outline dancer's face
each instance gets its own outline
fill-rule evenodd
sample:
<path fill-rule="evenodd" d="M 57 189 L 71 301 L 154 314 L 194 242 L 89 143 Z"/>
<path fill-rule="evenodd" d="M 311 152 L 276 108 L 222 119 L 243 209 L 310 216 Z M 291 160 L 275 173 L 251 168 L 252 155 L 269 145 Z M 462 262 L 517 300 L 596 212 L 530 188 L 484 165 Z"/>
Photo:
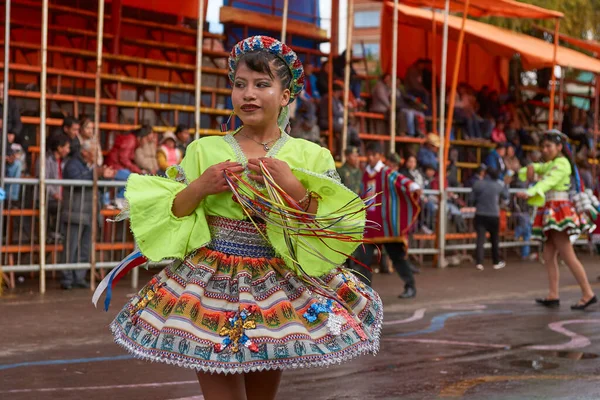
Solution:
<path fill-rule="evenodd" d="M 236 72 L 232 93 L 232 101 L 235 113 L 242 121 L 245 126 L 268 126 L 276 123 L 281 109 L 289 103 L 290 95 L 290 89 L 283 89 L 280 81 L 276 75 L 273 79 L 266 73 L 257 72 L 250 69 L 246 64 L 241 63 Z"/>
<path fill-rule="evenodd" d="M 562 144 L 557 144 L 549 140 L 546 140 L 541 143 L 542 149 L 541 148 L 542 154 L 545 161 L 550 161 L 554 159 L 562 153 Z"/>

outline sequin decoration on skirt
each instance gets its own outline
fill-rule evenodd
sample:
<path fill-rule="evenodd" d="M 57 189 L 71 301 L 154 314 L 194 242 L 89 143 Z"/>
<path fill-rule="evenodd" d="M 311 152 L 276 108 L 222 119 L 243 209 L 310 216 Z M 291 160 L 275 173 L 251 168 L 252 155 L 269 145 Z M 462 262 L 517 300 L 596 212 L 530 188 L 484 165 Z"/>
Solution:
<path fill-rule="evenodd" d="M 322 282 L 339 296 L 340 301 L 334 301 L 317 295 L 287 267 L 282 259 L 273 257 L 250 257 L 234 254 L 243 251 L 273 252 L 270 247 L 259 245 L 254 225 L 247 222 L 212 218 L 209 222 L 216 247 L 199 249 L 195 255 L 167 267 L 153 278 L 123 309 L 111 325 L 116 342 L 139 358 L 187 367 L 207 372 L 226 373 L 238 373 L 265 370 L 325 366 L 342 362 L 363 354 L 378 352 L 383 309 L 379 295 L 347 272 L 338 269 L 321 278 Z M 246 241 L 255 241 L 245 248 L 226 243 L 226 239 L 240 239 L 239 232 Z"/>
<path fill-rule="evenodd" d="M 589 220 L 587 215 L 578 215 L 571 201 L 565 200 L 551 200 L 546 202 L 544 206 L 538 209 L 533 223 L 532 236 L 532 240 L 545 241 L 546 239 L 547 231 L 553 230 L 560 231 L 566 231 L 572 243 L 576 241 L 581 235 L 590 233 L 595 227 L 593 223 Z"/>

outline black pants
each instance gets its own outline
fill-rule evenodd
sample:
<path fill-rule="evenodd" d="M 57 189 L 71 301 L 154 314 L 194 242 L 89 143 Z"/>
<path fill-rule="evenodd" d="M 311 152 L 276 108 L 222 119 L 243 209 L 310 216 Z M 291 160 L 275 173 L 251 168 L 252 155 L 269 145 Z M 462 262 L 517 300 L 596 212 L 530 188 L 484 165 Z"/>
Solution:
<path fill-rule="evenodd" d="M 483 264 L 484 256 L 484 246 L 486 239 L 486 232 L 489 232 L 492 248 L 492 253 L 493 263 L 497 265 L 500 261 L 499 256 L 499 217 L 475 215 L 475 229 L 477 234 L 476 249 L 476 264 Z"/>
<path fill-rule="evenodd" d="M 388 254 L 396 271 L 405 284 L 405 288 L 415 288 L 415 282 L 413 274 L 408 261 L 405 245 L 402 243 L 387 243 L 382 245 Z M 367 266 L 371 265 L 372 260 L 376 246 L 371 244 L 365 244 L 364 246 L 360 246 L 355 253 L 354 257 Z M 371 285 L 372 276 L 372 272 L 366 268 L 351 261 L 350 267 L 357 272 L 357 276 L 366 284 Z"/>

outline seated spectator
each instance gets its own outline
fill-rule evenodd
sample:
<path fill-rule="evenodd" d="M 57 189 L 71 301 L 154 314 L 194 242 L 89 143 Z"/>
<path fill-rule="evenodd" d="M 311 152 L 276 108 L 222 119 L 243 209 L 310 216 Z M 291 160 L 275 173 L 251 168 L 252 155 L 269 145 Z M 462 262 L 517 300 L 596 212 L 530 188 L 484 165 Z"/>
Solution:
<path fill-rule="evenodd" d="M 505 125 L 503 121 L 499 119 L 496 123 L 496 125 L 492 131 L 491 138 L 492 142 L 500 144 L 505 143 L 508 141 L 504 132 Z"/>
<path fill-rule="evenodd" d="M 449 187 L 460 187 L 461 185 L 458 178 L 458 166 L 457 166 L 459 155 L 458 149 L 454 148 L 449 149 L 449 154 L 448 158 L 449 160 L 449 164 L 446 170 L 446 175 Z"/>
<path fill-rule="evenodd" d="M 498 174 L 499 179 L 503 180 L 506 172 L 506 166 L 504 162 L 504 158 L 506 155 L 506 144 L 498 144 L 497 147 L 490 152 L 487 157 L 485 163 L 487 167 L 495 170 Z"/>
<path fill-rule="evenodd" d="M 7 126 L 7 140 L 9 144 L 18 143 L 22 143 L 22 139 L 21 135 L 23 126 L 21 120 L 21 115 L 17 103 L 13 98 L 9 97 L 8 101 L 7 120 L 6 122 Z M 3 126 L 3 122 L 2 120 L 4 108 L 4 81 L 0 79 L 0 130 Z"/>
<path fill-rule="evenodd" d="M 185 156 L 186 150 L 191 141 L 191 136 L 188 127 L 180 123 L 176 128 L 175 132 L 176 140 L 176 145 L 177 149 L 179 149 L 183 156 Z"/>
<path fill-rule="evenodd" d="M 454 107 L 454 118 L 456 122 L 464 127 L 465 131 L 462 138 L 466 140 L 471 139 L 485 139 L 480 126 L 478 118 L 475 112 L 475 102 L 474 97 L 469 92 L 469 87 L 465 84 L 460 84 L 457 91 Z"/>
<path fill-rule="evenodd" d="M 407 177 L 419 185 L 419 187 L 424 188 L 426 187 L 425 183 L 425 179 L 423 175 L 417 166 L 417 157 L 413 154 L 409 154 L 405 160 L 402 168 L 399 172 L 403 175 Z"/>
<path fill-rule="evenodd" d="M 506 167 L 506 169 L 511 171 L 516 172 L 521 168 L 521 164 L 519 158 L 517 157 L 515 148 L 512 144 L 508 144 L 506 147 L 506 154 L 504 158 L 504 163 Z"/>
<path fill-rule="evenodd" d="M 360 105 L 363 105 L 364 103 L 361 99 L 361 88 L 362 84 L 360 79 L 358 77 L 351 60 L 350 65 L 350 91 L 357 100 Z M 333 68 L 334 76 L 339 79 L 343 80 L 345 76 L 346 58 L 346 49 L 338 57 L 334 58 L 333 63 Z M 352 59 L 352 53 L 349 58 Z"/>
<path fill-rule="evenodd" d="M 24 157 L 20 157 L 25 153 L 18 153 L 19 149 L 22 150 L 20 143 L 22 143 L 21 133 L 23 125 L 22 125 L 20 112 L 16 102 L 13 98 L 9 97 L 7 108 L 7 121 L 2 120 L 5 104 L 3 103 L 4 99 L 4 81 L 0 80 L 0 130 L 6 122 L 7 134 L 7 155 L 5 176 L 9 178 L 21 178 L 22 172 L 25 168 L 24 161 Z M 8 201 L 16 206 L 20 197 L 20 184 L 7 185 L 6 189 Z"/>
<path fill-rule="evenodd" d="M 421 100 L 407 93 L 400 79 L 398 80 L 397 103 L 397 116 L 398 130 L 400 134 L 405 133 L 411 137 L 424 136 L 426 130 L 425 119 L 425 115 L 423 111 L 427 110 L 427 106 L 421 102 Z"/>
<path fill-rule="evenodd" d="M 325 96 L 329 91 L 329 70 L 328 61 L 325 61 L 321 66 L 319 73 L 316 80 L 316 86 L 320 96 L 321 97 Z"/>
<path fill-rule="evenodd" d="M 295 121 L 293 121 L 290 136 L 297 138 L 301 138 L 320 145 L 321 143 L 320 131 L 317 125 L 316 117 L 312 117 L 304 113 L 301 108 L 299 113 L 297 113 Z"/>
<path fill-rule="evenodd" d="M 391 88 L 392 78 L 390 74 L 383 74 L 372 89 L 372 100 L 370 108 L 370 112 L 381 113 L 387 115 L 389 114 L 391 106 Z"/>
<path fill-rule="evenodd" d="M 158 149 L 156 154 L 159 169 L 164 173 L 168 167 L 179 164 L 183 158 L 182 153 L 176 146 L 176 137 L 172 132 L 168 131 L 162 136 L 161 144 Z"/>
<path fill-rule="evenodd" d="M 21 178 L 22 170 L 22 164 L 15 154 L 11 145 L 6 148 L 6 176 L 12 178 Z M 20 194 L 20 190 L 21 186 L 18 184 L 6 184 L 6 197 L 8 201 L 8 208 L 20 208 L 19 202 Z"/>
<path fill-rule="evenodd" d="M 313 73 L 314 66 L 311 63 L 306 64 L 304 69 L 305 73 L 305 87 L 299 97 L 297 104 L 297 113 L 301 108 L 306 116 L 307 114 L 311 120 L 316 118 L 317 111 L 316 107 L 321 97 L 317 85 L 317 79 Z"/>
<path fill-rule="evenodd" d="M 145 174 L 156 175 L 159 170 L 156 154 L 157 154 L 156 134 L 149 129 L 141 129 L 137 136 L 139 141 L 138 146 L 135 150 L 134 156 L 135 164 L 140 168 L 142 173 Z"/>
<path fill-rule="evenodd" d="M 336 83 L 333 84 L 333 93 L 332 97 L 333 109 L 332 113 L 333 117 L 333 131 L 336 138 L 338 149 L 342 148 L 341 143 L 341 137 L 344 121 L 343 86 Z M 329 115 L 328 113 L 329 95 L 321 97 L 319 120 L 319 128 L 324 131 L 329 131 Z M 361 142 L 356 128 L 348 126 L 347 145 L 350 146 L 360 147 L 362 143 Z"/>
<path fill-rule="evenodd" d="M 62 263 L 85 263 L 90 261 L 91 238 L 91 228 L 93 223 L 99 223 L 100 214 L 92 216 L 93 198 L 93 187 L 82 187 L 66 191 L 63 202 L 66 206 L 62 208 L 61 218 L 62 222 L 62 235 L 66 238 L 65 249 L 62 254 Z M 95 167 L 94 162 L 94 155 L 97 151 L 92 142 L 88 141 L 81 145 L 80 153 L 69 158 L 64 167 L 63 178 L 75 180 L 93 180 L 93 168 L 98 168 L 98 176 L 104 179 L 113 179 L 116 171 L 109 167 Z M 74 287 L 89 288 L 89 284 L 85 280 L 87 270 L 83 269 L 62 271 L 61 287 L 68 291 Z"/>
<path fill-rule="evenodd" d="M 96 138 L 95 143 L 94 140 L 94 122 L 88 118 L 84 118 L 81 122 L 80 136 L 79 140 L 82 147 L 85 143 L 89 143 L 93 142 L 93 146 L 97 151 L 97 165 L 101 167 L 104 163 L 104 158 L 103 156 L 99 138 Z M 90 145 L 86 147 L 91 147 Z"/>
<path fill-rule="evenodd" d="M 105 160 L 105 165 L 112 168 L 116 171 L 114 179 L 118 181 L 126 181 L 131 173 L 142 173 L 142 170 L 135 164 L 135 151 L 138 145 L 138 136 L 146 134 L 144 131 L 151 131 L 150 126 L 144 125 L 135 132 L 122 133 L 116 136 L 115 141 Z M 122 209 L 125 206 L 124 197 L 125 188 L 120 188 L 117 192 L 117 197 L 115 201 L 118 208 Z"/>
<path fill-rule="evenodd" d="M 424 166 L 431 166 L 436 171 L 439 169 L 438 152 L 440 145 L 440 139 L 438 135 L 431 133 L 427 135 L 427 137 L 424 146 L 420 147 L 417 156 L 417 160 L 419 165 Z"/>
<path fill-rule="evenodd" d="M 46 179 L 63 179 L 62 168 L 62 163 L 70 153 L 70 146 L 71 140 L 65 133 L 57 133 L 48 138 L 48 152 L 46 157 L 45 170 L 45 175 Z M 62 236 L 58 232 L 57 220 L 56 216 L 63 199 L 63 187 L 59 185 L 46 185 L 47 201 L 47 213 L 49 218 L 48 229 L 48 242 L 62 241 Z M 38 179 L 40 171 L 39 164 L 40 159 L 38 159 L 38 165 L 36 169 Z"/>
<path fill-rule="evenodd" d="M 55 134 L 59 134 L 62 133 L 68 136 L 70 140 L 70 152 L 69 156 L 72 156 L 80 152 L 80 142 L 79 138 L 80 130 L 80 125 L 79 121 L 72 117 L 68 116 L 63 119 L 62 129 Z"/>
<path fill-rule="evenodd" d="M 420 99 L 424 104 L 429 105 L 430 103 L 430 88 L 425 87 L 423 83 L 423 72 L 426 68 L 428 64 L 427 60 L 423 59 L 419 59 L 408 68 L 405 75 L 404 83 L 407 93 Z"/>

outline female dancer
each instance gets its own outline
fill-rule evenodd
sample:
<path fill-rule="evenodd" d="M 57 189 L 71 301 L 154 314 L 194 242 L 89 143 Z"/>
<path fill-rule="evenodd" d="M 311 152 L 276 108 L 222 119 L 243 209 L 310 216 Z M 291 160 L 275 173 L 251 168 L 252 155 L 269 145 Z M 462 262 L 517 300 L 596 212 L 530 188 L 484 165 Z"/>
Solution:
<path fill-rule="evenodd" d="M 180 259 L 154 277 L 121 311 L 111 326 L 116 342 L 138 357 L 195 369 L 205 398 L 209 400 L 274 399 L 283 370 L 336 364 L 364 353 L 375 353 L 378 349 L 382 315 L 381 301 L 378 294 L 339 267 L 363 238 L 366 205 L 358 196 L 341 184 L 329 151 L 305 140 L 292 138 L 285 133 L 287 106 L 303 89 L 304 74 L 301 62 L 288 46 L 270 37 L 254 36 L 239 42 L 230 53 L 229 64 L 234 112 L 244 122 L 242 127 L 226 135 L 202 138 L 189 146 L 182 164 L 166 172 L 173 179 L 133 175 L 129 178 L 126 195 L 129 202 L 129 218 L 141 255 L 134 254 L 117 268 L 116 279 L 126 265 L 169 258 Z"/>
<path fill-rule="evenodd" d="M 518 193 L 518 197 L 528 199 L 528 203 L 539 207 L 534 221 L 532 238 L 544 242 L 543 258 L 549 276 L 549 293 L 547 297 L 542 299 L 536 299 L 537 303 L 547 307 L 556 307 L 560 306 L 559 295 L 559 275 L 557 259 L 558 253 L 571 270 L 582 290 L 582 297 L 577 304 L 570 306 L 574 310 L 583 310 L 598 301 L 590 285 L 584 268 L 575 253 L 572 243 L 582 234 L 589 232 L 593 227 L 585 213 L 578 214 L 569 198 L 569 189 L 571 185 L 571 175 L 576 173 L 572 163 L 571 156 L 565 135 L 556 130 L 550 130 L 544 134 L 541 141 L 542 151 L 546 163 L 536 163 L 523 168 L 518 172 L 521 180 L 533 181 L 535 173 L 541 175 L 541 180 L 531 187 L 526 192 Z"/>

